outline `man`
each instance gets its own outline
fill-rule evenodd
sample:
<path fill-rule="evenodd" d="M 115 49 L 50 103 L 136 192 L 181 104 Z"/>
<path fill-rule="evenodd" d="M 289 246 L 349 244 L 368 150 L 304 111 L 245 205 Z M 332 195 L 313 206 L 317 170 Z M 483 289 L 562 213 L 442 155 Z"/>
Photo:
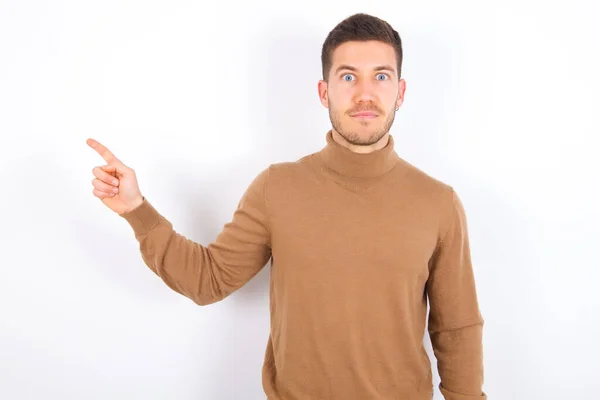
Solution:
<path fill-rule="evenodd" d="M 399 35 L 385 20 L 359 13 L 342 21 L 326 38 L 322 52 L 323 79 L 318 84 L 319 99 L 329 111 L 332 127 L 327 133 L 324 149 L 295 161 L 273 164 L 258 174 L 244 194 L 230 222 L 226 224 L 214 242 L 204 246 L 179 235 L 168 220 L 160 214 L 140 192 L 134 171 L 115 158 L 109 150 L 90 138 L 87 143 L 103 157 L 108 165 L 94 168 L 93 193 L 132 226 L 145 264 L 174 290 L 203 306 L 222 300 L 249 281 L 271 260 L 270 304 L 271 326 L 263 366 L 263 387 L 268 400 L 430 400 L 433 395 L 431 365 L 422 342 L 429 299 L 428 327 L 441 379 L 439 387 L 446 400 L 479 400 L 488 398 L 483 391 L 482 318 L 479 309 L 470 255 L 466 217 L 461 201 L 452 187 L 427 175 L 398 156 L 389 130 L 404 97 L 405 81 L 401 79 L 402 47 Z"/>

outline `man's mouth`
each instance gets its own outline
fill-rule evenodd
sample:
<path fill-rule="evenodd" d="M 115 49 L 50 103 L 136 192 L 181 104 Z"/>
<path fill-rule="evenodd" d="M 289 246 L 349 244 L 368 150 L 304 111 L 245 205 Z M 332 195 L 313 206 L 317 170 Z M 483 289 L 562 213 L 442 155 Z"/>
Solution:
<path fill-rule="evenodd" d="M 362 112 L 352 113 L 351 115 L 352 117 L 357 118 L 373 118 L 377 117 L 377 114 L 373 112 L 369 111 L 360 111 Z"/>

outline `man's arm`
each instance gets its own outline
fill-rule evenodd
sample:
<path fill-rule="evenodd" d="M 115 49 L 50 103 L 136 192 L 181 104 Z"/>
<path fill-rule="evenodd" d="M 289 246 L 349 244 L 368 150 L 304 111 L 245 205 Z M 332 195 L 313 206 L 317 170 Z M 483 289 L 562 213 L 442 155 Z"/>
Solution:
<path fill-rule="evenodd" d="M 207 305 L 221 300 L 245 284 L 265 266 L 271 256 L 270 235 L 266 205 L 266 187 L 269 169 L 264 169 L 251 183 L 238 204 L 231 221 L 227 223 L 214 241 L 206 246 L 193 242 L 174 230 L 172 224 L 155 209 L 145 197 L 142 204 L 133 210 L 120 214 L 132 227 L 145 264 L 173 290 L 189 298 L 199 305 Z"/>
<path fill-rule="evenodd" d="M 428 329 L 441 380 L 439 388 L 446 400 L 486 400 L 487 396 L 482 389 L 484 377 L 483 364 L 482 333 L 484 321 L 479 309 L 470 251 L 467 221 L 463 205 L 456 192 L 452 188 L 441 227 L 441 234 L 437 249 L 430 261 L 430 273 L 427 284 L 427 290 L 430 306 Z"/>

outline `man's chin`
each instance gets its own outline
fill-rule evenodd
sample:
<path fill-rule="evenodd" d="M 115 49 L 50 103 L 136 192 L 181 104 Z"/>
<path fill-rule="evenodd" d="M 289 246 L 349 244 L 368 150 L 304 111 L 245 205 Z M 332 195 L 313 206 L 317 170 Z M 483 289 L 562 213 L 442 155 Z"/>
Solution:
<path fill-rule="evenodd" d="M 369 146 L 375 144 L 386 134 L 381 132 L 381 129 L 371 129 L 367 130 L 353 129 L 350 129 L 339 132 L 344 139 L 349 143 L 353 145 L 362 146 Z"/>

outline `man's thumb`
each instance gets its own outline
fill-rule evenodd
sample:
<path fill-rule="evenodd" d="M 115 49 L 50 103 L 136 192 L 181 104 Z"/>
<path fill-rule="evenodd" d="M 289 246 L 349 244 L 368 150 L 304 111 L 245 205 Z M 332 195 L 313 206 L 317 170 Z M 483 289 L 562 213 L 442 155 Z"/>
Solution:
<path fill-rule="evenodd" d="M 109 173 L 115 173 L 124 174 L 127 172 L 127 168 L 123 165 L 120 163 L 112 163 L 101 167 L 103 170 Z"/>

